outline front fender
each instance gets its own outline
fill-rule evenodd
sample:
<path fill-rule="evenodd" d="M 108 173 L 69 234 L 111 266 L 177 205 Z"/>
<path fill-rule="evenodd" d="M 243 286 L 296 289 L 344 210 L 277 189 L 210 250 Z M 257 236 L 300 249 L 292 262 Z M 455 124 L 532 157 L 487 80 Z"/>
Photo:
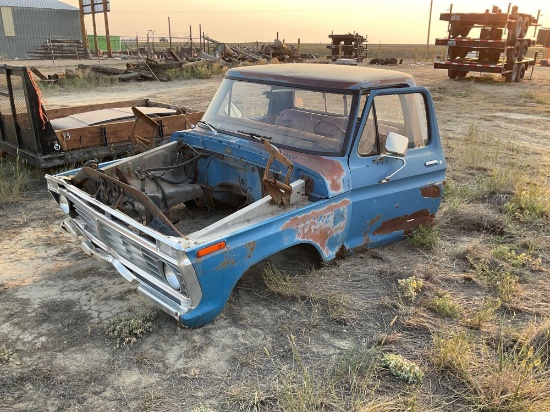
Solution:
<path fill-rule="evenodd" d="M 224 239 L 227 245 L 225 249 L 200 258 L 196 257 L 196 250 L 188 253 L 197 274 L 203 295 L 199 305 L 180 317 L 181 324 L 191 327 L 199 327 L 213 320 L 223 309 L 235 285 L 245 272 L 255 264 L 275 254 L 291 247 L 303 244 L 311 245 L 317 250 L 322 261 L 327 262 L 333 260 L 344 242 L 351 213 L 351 201 L 349 197 L 342 196 L 337 198 L 314 203 L 253 226 L 230 234 Z"/>

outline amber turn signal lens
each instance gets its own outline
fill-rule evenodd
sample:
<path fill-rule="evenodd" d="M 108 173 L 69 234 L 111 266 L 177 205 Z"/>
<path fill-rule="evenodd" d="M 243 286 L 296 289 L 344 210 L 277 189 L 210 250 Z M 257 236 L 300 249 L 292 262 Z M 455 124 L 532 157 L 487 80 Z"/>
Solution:
<path fill-rule="evenodd" d="M 227 242 L 224 241 L 217 243 L 204 248 L 197 251 L 197 255 L 199 258 L 222 249 L 226 247 L 226 243 Z"/>

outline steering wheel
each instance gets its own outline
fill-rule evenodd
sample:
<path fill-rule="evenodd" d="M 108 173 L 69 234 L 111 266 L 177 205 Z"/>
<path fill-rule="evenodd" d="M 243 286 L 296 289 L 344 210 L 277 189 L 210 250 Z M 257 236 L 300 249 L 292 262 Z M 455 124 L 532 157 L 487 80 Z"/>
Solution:
<path fill-rule="evenodd" d="M 317 139 L 308 138 L 303 136 L 295 136 L 294 138 L 298 140 L 304 141 L 312 143 L 316 146 L 318 146 L 328 150 L 328 151 L 333 152 L 335 151 L 335 147 L 328 146 L 327 144 L 324 144 Z"/>
<path fill-rule="evenodd" d="M 345 135 L 345 130 L 341 126 L 330 120 L 321 119 L 317 121 L 314 125 L 314 133 L 320 135 L 327 137 L 336 138 L 343 138 Z M 322 125 L 328 126 L 328 131 L 324 130 L 323 129 Z M 335 132 L 340 134 L 340 136 L 335 136 Z"/>

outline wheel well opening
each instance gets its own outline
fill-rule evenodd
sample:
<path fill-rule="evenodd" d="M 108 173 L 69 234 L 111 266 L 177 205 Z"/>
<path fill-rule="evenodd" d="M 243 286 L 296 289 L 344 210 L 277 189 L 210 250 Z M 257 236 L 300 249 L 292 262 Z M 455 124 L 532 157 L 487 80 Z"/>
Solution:
<path fill-rule="evenodd" d="M 318 251 L 313 245 L 307 244 L 298 244 L 282 250 L 262 260 L 251 267 L 245 272 L 237 284 L 237 287 L 260 289 L 267 289 L 264 279 L 264 274 L 268 271 L 275 270 L 286 276 L 294 277 L 297 276 L 306 276 L 310 274 L 312 270 L 317 269 L 321 266 L 322 260 Z"/>

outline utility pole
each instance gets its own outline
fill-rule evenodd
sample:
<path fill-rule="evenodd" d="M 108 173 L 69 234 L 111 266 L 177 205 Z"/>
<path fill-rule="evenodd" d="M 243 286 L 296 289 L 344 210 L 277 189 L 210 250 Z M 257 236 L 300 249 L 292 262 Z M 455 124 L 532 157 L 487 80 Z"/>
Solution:
<path fill-rule="evenodd" d="M 190 37 L 189 35 L 190 41 L 190 52 L 192 58 L 193 56 L 193 44 L 192 31 L 192 27 L 190 24 L 190 31 L 189 29 Z"/>
<path fill-rule="evenodd" d="M 430 36 L 431 24 L 432 16 L 433 0 L 430 0 L 430 1 L 429 20 L 428 25 L 427 46 L 426 44 L 426 57 L 427 57 L 429 52 Z"/>
<path fill-rule="evenodd" d="M 168 22 L 169 38 L 169 48 L 172 49 L 172 39 L 171 28 L 171 24 L 170 17 L 168 17 Z"/>
<path fill-rule="evenodd" d="M 93 31 L 94 43 L 95 51 L 98 58 L 99 56 L 99 51 L 97 37 L 97 30 L 95 16 L 95 0 L 91 0 L 91 10 L 93 26 Z"/>
<path fill-rule="evenodd" d="M 105 28 L 107 48 L 108 57 L 112 59 L 112 49 L 110 39 L 109 26 L 107 12 L 107 0 L 103 0 L 103 8 L 105 27 Z"/>
<path fill-rule="evenodd" d="M 89 47 L 87 39 L 85 24 L 84 15 L 84 11 L 83 0 L 79 0 L 79 8 L 80 20 L 81 28 L 82 40 L 82 44 L 86 55 L 88 59 L 89 57 Z"/>

